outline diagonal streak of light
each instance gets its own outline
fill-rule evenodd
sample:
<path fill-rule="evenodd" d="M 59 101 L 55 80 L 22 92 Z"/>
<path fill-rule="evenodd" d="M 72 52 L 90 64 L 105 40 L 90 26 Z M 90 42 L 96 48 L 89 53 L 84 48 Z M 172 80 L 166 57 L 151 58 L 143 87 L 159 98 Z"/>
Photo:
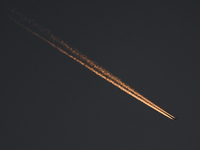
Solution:
<path fill-rule="evenodd" d="M 15 11 L 16 10 L 11 10 L 9 14 L 6 16 L 8 17 L 19 25 L 38 37 L 54 47 L 60 51 L 76 61 L 104 79 L 124 91 L 128 94 L 145 104 L 150 107 L 167 117 L 175 121 L 175 117 L 164 110 L 143 96 L 137 92 L 132 88 L 126 84 L 121 81 L 121 80 L 99 65 L 95 62 L 91 60 L 77 50 L 72 48 L 62 40 L 58 37 L 54 36 L 48 29 L 42 27 L 34 21 L 24 16 L 20 13 Z M 33 28 L 28 27 L 27 28 L 28 25 L 32 27 Z M 23 24 L 28 24 L 27 26 Z"/>

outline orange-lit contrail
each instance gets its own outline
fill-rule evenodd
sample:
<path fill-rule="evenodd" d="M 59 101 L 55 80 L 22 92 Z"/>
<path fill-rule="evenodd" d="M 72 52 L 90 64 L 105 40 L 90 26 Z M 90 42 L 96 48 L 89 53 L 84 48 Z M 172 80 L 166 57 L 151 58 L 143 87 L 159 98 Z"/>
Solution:
<path fill-rule="evenodd" d="M 61 52 L 65 54 L 87 68 L 114 85 L 127 93 L 145 104 L 150 107 L 169 118 L 175 121 L 175 117 L 170 114 L 144 97 L 126 84 L 124 83 L 118 78 L 113 75 L 108 71 L 99 65 L 95 62 L 89 59 L 85 55 L 81 54 L 78 50 L 72 48 L 62 40 L 58 37 L 54 36 L 49 30 L 42 27 L 31 19 L 28 18 L 24 16 L 23 17 L 21 13 L 14 11 L 16 10 L 11 10 L 8 14 L 7 16 L 19 25 L 46 42 L 56 48 Z M 31 27 L 26 27 L 29 26 Z"/>

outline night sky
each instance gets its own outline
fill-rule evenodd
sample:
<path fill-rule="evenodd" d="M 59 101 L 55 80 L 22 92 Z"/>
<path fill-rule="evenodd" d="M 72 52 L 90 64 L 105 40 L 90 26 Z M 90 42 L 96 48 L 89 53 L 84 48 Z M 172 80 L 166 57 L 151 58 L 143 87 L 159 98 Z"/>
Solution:
<path fill-rule="evenodd" d="M 200 1 L 185 1 L 173 2 L 156 0 L 150 1 L 145 0 L 119 1 L 91 1 L 75 0 L 55 1 L 49 0 L 45 2 L 37 0 L 33 1 L 9 1 L 1 4 L 1 12 L 11 7 L 33 19 L 72 46 L 105 68 L 147 98 L 174 116 L 178 117 L 178 121 L 173 121 L 147 106 L 98 76 L 86 68 L 18 25 L 2 14 L 0 18 L 0 33 L 1 37 L 0 48 L 0 126 L 0 150 L 7 150 L 94 150 L 130 150 L 134 149 L 143 150 L 170 150 L 179 149 L 183 150 L 200 149 L 200 83 L 200 41 Z"/>

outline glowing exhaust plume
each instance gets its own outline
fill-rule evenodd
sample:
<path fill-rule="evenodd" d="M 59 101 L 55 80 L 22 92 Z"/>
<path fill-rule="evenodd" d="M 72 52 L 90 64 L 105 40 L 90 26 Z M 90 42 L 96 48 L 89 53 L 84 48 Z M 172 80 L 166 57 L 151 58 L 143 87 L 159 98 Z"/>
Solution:
<path fill-rule="evenodd" d="M 175 117 L 170 114 L 162 109 L 158 106 L 153 103 L 130 87 L 124 83 L 118 78 L 113 75 L 95 62 L 89 59 L 85 55 L 81 54 L 78 50 L 74 49 L 69 46 L 62 40 L 58 37 L 54 36 L 49 30 L 42 27 L 33 20 L 28 18 L 24 16 L 20 13 L 15 11 L 16 10 L 12 10 L 7 14 L 7 18 L 8 17 L 19 25 L 46 42 L 56 48 L 61 52 L 65 54 L 81 64 L 98 75 L 114 85 L 127 93 L 145 104 L 150 107 L 169 118 L 175 121 Z"/>

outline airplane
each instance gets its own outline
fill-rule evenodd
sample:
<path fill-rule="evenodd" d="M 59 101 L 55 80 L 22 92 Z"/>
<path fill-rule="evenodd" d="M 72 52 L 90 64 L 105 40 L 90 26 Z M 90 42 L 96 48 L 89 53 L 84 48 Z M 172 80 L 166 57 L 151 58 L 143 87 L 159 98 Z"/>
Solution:
<path fill-rule="evenodd" d="M 172 120 L 175 121 L 179 118 L 177 117 Z"/>

